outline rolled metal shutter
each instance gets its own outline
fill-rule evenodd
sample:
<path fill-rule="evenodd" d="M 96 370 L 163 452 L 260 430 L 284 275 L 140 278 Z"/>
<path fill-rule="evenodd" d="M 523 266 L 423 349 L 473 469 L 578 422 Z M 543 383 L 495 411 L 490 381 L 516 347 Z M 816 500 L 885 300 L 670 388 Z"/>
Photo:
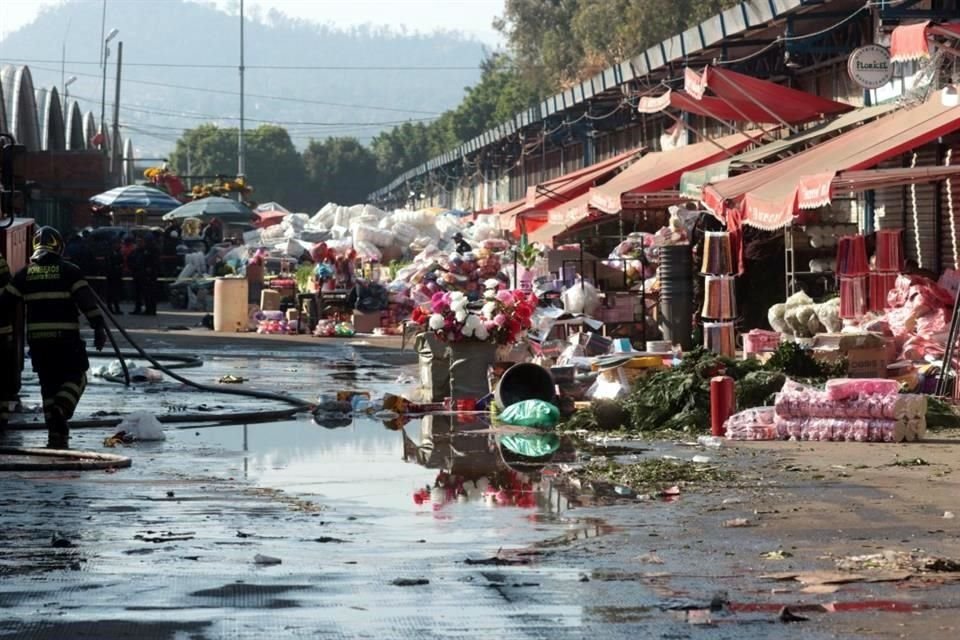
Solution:
<path fill-rule="evenodd" d="M 960 269 L 960 177 L 944 181 L 939 184 L 941 196 L 941 227 L 940 231 L 941 263 L 942 269 Z M 945 141 L 943 158 L 939 164 L 948 164 L 952 166 L 960 166 L 960 135 Z"/>

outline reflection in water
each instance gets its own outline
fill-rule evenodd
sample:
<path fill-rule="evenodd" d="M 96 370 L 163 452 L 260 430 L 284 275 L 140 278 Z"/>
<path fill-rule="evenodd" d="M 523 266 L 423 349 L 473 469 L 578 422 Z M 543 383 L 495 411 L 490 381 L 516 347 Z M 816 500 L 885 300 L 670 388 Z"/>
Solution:
<path fill-rule="evenodd" d="M 550 448 L 549 455 L 535 458 L 523 456 L 505 446 L 501 436 L 492 428 L 488 416 L 465 415 L 433 415 L 422 418 L 419 446 L 404 430 L 404 460 L 438 471 L 432 483 L 418 489 L 412 494 L 416 505 L 430 505 L 435 511 L 455 502 L 482 501 L 488 505 L 509 506 L 558 512 L 566 508 L 566 502 L 549 481 L 549 468 L 551 464 L 574 461 L 576 453 L 569 439 L 549 435 L 559 440 L 558 445 Z M 538 443 L 544 436 L 535 432 L 510 435 L 515 440 L 526 438 Z"/>

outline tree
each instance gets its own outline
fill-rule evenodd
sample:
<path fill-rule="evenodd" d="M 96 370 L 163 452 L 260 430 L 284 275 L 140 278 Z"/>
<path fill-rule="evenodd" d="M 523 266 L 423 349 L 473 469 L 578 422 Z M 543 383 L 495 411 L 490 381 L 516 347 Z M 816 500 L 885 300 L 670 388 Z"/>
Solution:
<path fill-rule="evenodd" d="M 303 155 L 303 162 L 310 191 L 316 198 L 317 205 L 329 202 L 335 202 L 347 205 L 364 201 L 367 195 L 378 187 L 381 179 L 377 166 L 377 159 L 371 150 L 363 146 L 356 138 L 351 137 L 327 138 L 323 141 L 311 140 Z"/>
<path fill-rule="evenodd" d="M 292 208 L 307 208 L 315 205 L 304 187 L 304 172 L 303 161 L 284 128 L 273 125 L 262 125 L 256 129 L 247 132 L 245 140 L 246 152 L 246 179 L 255 189 L 252 198 L 261 202 L 274 200 Z M 238 130 L 233 128 L 221 128 L 212 124 L 204 124 L 185 132 L 177 142 L 173 156 L 173 165 L 177 172 L 186 177 L 201 176 L 209 178 L 219 175 L 236 176 L 238 167 Z"/>
<path fill-rule="evenodd" d="M 605 67 L 632 57 L 647 48 L 706 19 L 722 10 L 738 4 L 739 0 L 506 0 L 504 15 L 494 24 L 505 36 L 522 74 L 532 76 L 539 71 L 540 76 L 548 79 L 555 90 L 584 79 Z"/>

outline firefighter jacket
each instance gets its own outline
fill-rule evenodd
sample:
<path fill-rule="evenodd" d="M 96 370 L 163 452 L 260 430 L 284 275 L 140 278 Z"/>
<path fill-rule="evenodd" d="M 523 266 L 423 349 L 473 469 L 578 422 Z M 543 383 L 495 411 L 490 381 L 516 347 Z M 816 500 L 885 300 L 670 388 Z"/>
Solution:
<path fill-rule="evenodd" d="M 95 330 L 103 332 L 105 324 L 94 294 L 78 267 L 53 252 L 41 255 L 15 274 L 0 296 L 0 325 L 13 323 L 18 305 L 24 305 L 26 310 L 26 336 L 35 370 L 45 366 L 56 367 L 73 372 L 86 371 L 89 367 L 85 346 L 80 336 L 79 312 L 82 312 Z"/>

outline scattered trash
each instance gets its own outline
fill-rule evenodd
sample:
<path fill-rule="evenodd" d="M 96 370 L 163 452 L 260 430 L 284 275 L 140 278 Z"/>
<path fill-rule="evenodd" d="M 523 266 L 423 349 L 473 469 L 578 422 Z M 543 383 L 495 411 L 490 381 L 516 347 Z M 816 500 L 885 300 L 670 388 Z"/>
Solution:
<path fill-rule="evenodd" d="M 223 376 L 219 379 L 219 383 L 224 384 L 241 384 L 247 381 L 248 379 L 240 376 L 230 375 L 229 374 Z"/>
<path fill-rule="evenodd" d="M 410 578 L 397 578 L 390 583 L 394 586 L 403 587 L 420 586 L 429 585 L 429 580 L 422 578 L 408 579 Z"/>
<path fill-rule="evenodd" d="M 463 562 L 468 565 L 482 566 L 486 566 L 490 565 L 495 566 L 505 566 L 526 565 L 530 565 L 530 560 L 523 558 L 505 558 L 498 556 L 482 559 L 472 559 L 468 558 Z"/>
<path fill-rule="evenodd" d="M 637 557 L 636 559 L 641 562 L 648 564 L 662 565 L 665 562 L 658 556 L 652 552 Z"/>
<path fill-rule="evenodd" d="M 630 496 L 636 493 L 629 487 L 621 485 L 617 485 L 613 487 L 616 494 L 623 496 Z"/>
<path fill-rule="evenodd" d="M 714 624 L 712 619 L 710 610 L 706 609 L 687 610 L 687 620 L 688 624 L 700 626 L 708 626 Z"/>
<path fill-rule="evenodd" d="M 147 542 L 158 544 L 177 541 L 185 541 L 192 540 L 195 536 L 195 532 L 186 532 L 182 533 L 168 532 L 162 532 L 146 531 L 144 534 L 135 534 L 134 539 Z"/>
<path fill-rule="evenodd" d="M 821 584 L 811 585 L 805 587 L 800 590 L 802 593 L 822 595 L 831 594 L 839 590 L 839 586 L 835 585 Z"/>
<path fill-rule="evenodd" d="M 788 607 L 785 606 L 780 609 L 778 616 L 778 620 L 783 623 L 791 623 L 807 621 L 810 619 L 792 613 Z"/>
<path fill-rule="evenodd" d="M 169 498 L 173 498 L 175 497 L 175 493 L 173 490 L 169 490 L 166 492 L 166 496 Z"/>
<path fill-rule="evenodd" d="M 52 534 L 51 543 L 52 548 L 71 548 L 77 546 L 60 532 L 56 532 Z"/>
<path fill-rule="evenodd" d="M 911 574 L 903 571 L 897 572 L 872 573 L 868 576 L 864 574 L 833 571 L 810 571 L 808 572 L 785 572 L 762 575 L 761 579 L 785 581 L 796 581 L 808 587 L 830 585 L 839 585 L 860 582 L 874 583 L 879 582 L 893 582 L 909 578 Z"/>
<path fill-rule="evenodd" d="M 349 541 L 333 537 L 326 536 L 322 536 L 317 538 L 313 539 L 314 542 L 319 543 L 346 543 Z"/>
<path fill-rule="evenodd" d="M 715 436 L 707 436 L 706 435 L 698 437 L 697 442 L 700 445 L 709 448 L 720 448 L 723 443 L 723 438 Z"/>
<path fill-rule="evenodd" d="M 782 560 L 792 557 L 792 554 L 781 549 L 762 553 L 760 557 L 767 560 L 773 560 L 777 561 Z"/>
<path fill-rule="evenodd" d="M 692 458 L 692 462 L 699 464 L 705 464 L 710 462 L 711 458 L 707 456 L 697 455 Z"/>
<path fill-rule="evenodd" d="M 267 566 L 278 565 L 282 563 L 281 559 L 274 557 L 260 554 L 256 554 L 254 558 L 254 563 L 258 565 Z"/>
<path fill-rule="evenodd" d="M 122 444 L 128 444 L 139 441 L 162 441 L 166 439 L 162 425 L 152 413 L 141 411 L 129 414 L 118 426 L 118 432 L 104 441 L 105 446 L 112 447 Z"/>
<path fill-rule="evenodd" d="M 737 528 L 752 527 L 756 525 L 748 519 L 744 518 L 737 518 L 728 520 L 723 523 L 723 527 L 728 528 Z"/>
<path fill-rule="evenodd" d="M 952 559 L 921 555 L 917 553 L 910 553 L 886 550 L 881 553 L 841 558 L 835 561 L 836 567 L 844 571 L 859 571 L 872 570 L 895 571 L 919 573 L 926 572 L 960 572 L 960 562 Z"/>
<path fill-rule="evenodd" d="M 930 463 L 925 460 L 921 458 L 917 457 L 917 458 L 908 459 L 904 460 L 897 460 L 891 463 L 887 466 L 911 467 L 922 466 L 930 466 Z"/>
<path fill-rule="evenodd" d="M 399 376 L 395 381 L 395 384 L 403 385 L 412 384 L 416 383 L 417 381 L 413 376 L 404 374 Z"/>
<path fill-rule="evenodd" d="M 955 518 L 955 514 L 953 512 L 949 511 L 945 511 L 943 515 L 944 520 L 945 519 L 953 519 Z"/>

